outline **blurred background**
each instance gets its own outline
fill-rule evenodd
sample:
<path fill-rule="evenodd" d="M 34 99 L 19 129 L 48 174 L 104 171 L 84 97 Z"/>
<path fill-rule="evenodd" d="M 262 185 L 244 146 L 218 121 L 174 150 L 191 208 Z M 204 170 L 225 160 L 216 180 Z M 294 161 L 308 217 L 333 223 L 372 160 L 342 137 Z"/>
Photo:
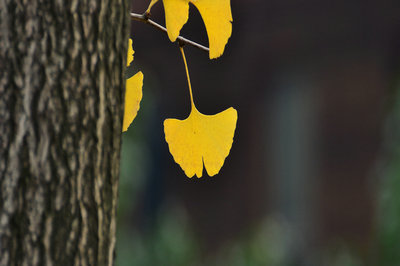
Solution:
<path fill-rule="evenodd" d="M 400 266 L 400 0 L 394 0 L 267 0 L 231 0 L 233 19 L 233 32 L 222 58 L 210 61 L 206 53 L 191 47 L 185 47 L 196 105 L 203 114 L 214 114 L 232 106 L 238 110 L 238 121 L 233 146 L 220 173 L 216 176 L 189 179 L 174 161 L 164 140 L 163 121 L 167 118 L 185 119 L 191 110 L 183 62 L 176 44 L 170 43 L 167 36 L 147 25 L 135 21 L 131 23 L 135 59 L 130 74 L 141 70 L 144 74 L 143 100 L 137 117 L 123 139 L 118 218 L 117 265 L 184 265 L 359 266 L 363 265 L 386 266 Z M 208 45 L 206 31 L 197 9 L 191 4 L 189 19 L 180 34 L 190 39 Z M 162 1 L 152 8 L 152 19 L 164 26 Z M 132 12 L 144 13 L 150 0 L 135 0 L 132 4 Z"/>

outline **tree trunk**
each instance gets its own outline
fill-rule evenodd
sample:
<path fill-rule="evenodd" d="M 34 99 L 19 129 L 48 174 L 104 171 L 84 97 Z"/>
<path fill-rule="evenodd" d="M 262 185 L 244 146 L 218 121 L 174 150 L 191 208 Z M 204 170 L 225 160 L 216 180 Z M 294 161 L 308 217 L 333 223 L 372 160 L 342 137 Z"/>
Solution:
<path fill-rule="evenodd" d="M 34 0 L 0 0 L 0 265 L 112 265 L 114 258 L 117 198 L 124 92 L 129 5 L 127 0 L 46 1 Z"/>

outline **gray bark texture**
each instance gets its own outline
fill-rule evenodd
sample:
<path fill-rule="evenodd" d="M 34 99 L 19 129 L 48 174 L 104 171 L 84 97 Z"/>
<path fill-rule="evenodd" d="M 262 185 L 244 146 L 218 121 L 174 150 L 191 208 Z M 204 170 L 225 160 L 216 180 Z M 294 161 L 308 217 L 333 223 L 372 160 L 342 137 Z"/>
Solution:
<path fill-rule="evenodd" d="M 129 29 L 129 4 L 127 0 L 88 0 L 78 1 L 57 0 L 53 1 L 37 0 L 0 0 L 0 265 L 112 265 L 114 260 L 118 182 L 124 94 L 127 40 Z"/>

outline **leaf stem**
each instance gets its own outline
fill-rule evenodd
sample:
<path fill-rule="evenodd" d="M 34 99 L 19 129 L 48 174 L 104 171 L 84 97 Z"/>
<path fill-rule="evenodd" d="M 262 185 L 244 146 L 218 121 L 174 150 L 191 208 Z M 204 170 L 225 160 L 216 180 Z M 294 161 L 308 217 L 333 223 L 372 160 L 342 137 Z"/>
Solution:
<path fill-rule="evenodd" d="M 189 89 L 191 102 L 192 108 L 195 108 L 193 97 L 193 95 L 191 85 L 189 73 L 186 59 L 183 48 L 183 46 L 181 46 L 179 47 L 182 55 L 185 67 L 187 78 Z"/>
<path fill-rule="evenodd" d="M 167 33 L 167 29 L 159 24 L 150 19 L 148 13 L 142 14 L 130 13 L 131 20 L 139 21 L 148 24 L 161 31 L 165 33 Z M 209 48 L 190 40 L 185 38 L 181 36 L 178 36 L 177 39 L 178 42 L 190 45 L 204 51 L 209 52 Z"/>

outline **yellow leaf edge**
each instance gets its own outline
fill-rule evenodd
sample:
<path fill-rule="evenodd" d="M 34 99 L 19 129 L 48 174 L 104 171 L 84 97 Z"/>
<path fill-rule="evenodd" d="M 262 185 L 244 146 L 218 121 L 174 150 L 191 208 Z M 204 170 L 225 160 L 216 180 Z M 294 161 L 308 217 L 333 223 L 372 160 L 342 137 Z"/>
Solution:
<path fill-rule="evenodd" d="M 143 95 L 143 92 L 142 92 L 144 76 L 142 72 L 140 71 L 134 75 L 126 81 L 127 85 L 126 85 L 125 99 L 125 103 L 122 132 L 126 132 L 133 121 L 135 119 L 140 108 L 140 103 L 142 99 Z M 134 99 L 130 99 L 133 98 L 129 96 L 136 92 L 132 90 L 137 90 L 139 97 L 135 97 Z M 132 87 L 127 84 L 131 82 L 133 83 Z M 139 85 L 140 86 L 135 86 L 135 85 Z"/>

